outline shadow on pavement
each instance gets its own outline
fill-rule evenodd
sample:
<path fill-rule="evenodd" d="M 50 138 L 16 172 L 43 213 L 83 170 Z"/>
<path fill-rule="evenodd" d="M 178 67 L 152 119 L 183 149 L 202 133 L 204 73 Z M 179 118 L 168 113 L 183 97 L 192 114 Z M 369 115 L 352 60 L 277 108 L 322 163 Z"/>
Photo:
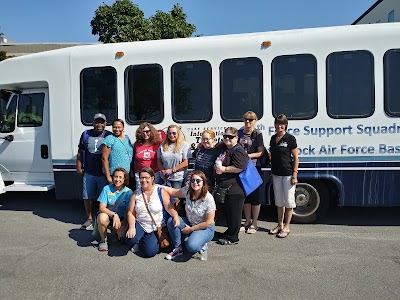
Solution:
<path fill-rule="evenodd" d="M 37 192 L 23 193 L 13 193 L 9 192 L 0 196 L 0 211 L 30 211 L 34 214 L 43 218 L 50 219 L 54 219 L 64 223 L 81 224 L 85 218 L 85 212 L 82 200 L 56 200 L 49 197 L 44 193 Z"/>

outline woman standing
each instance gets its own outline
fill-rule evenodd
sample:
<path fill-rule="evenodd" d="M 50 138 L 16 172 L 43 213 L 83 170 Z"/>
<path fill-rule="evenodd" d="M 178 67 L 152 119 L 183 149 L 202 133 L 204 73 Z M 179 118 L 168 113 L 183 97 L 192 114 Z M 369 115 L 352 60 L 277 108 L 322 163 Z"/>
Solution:
<path fill-rule="evenodd" d="M 215 184 L 214 171 L 214 164 L 216 159 L 222 150 L 214 147 L 215 145 L 215 132 L 211 130 L 203 130 L 202 135 L 201 146 L 196 149 L 192 155 L 194 159 L 195 157 L 194 169 L 201 171 L 205 174 L 207 181 L 209 191 L 212 192 Z"/>
<path fill-rule="evenodd" d="M 155 179 L 154 172 L 150 167 L 143 167 L 139 173 L 140 186 L 133 194 L 130 200 L 129 207 L 127 213 L 128 228 L 126 235 L 125 242 L 132 247 L 132 252 L 137 252 L 140 250 L 139 245 L 140 240 L 144 257 L 153 257 L 158 253 L 160 248 L 157 233 L 157 227 L 162 227 L 166 225 L 166 220 L 164 219 L 163 208 L 173 217 L 173 226 L 178 227 L 180 224 L 180 220 L 176 211 L 171 203 L 167 192 L 162 190 L 160 187 L 155 187 L 154 182 Z"/>
<path fill-rule="evenodd" d="M 116 168 L 123 168 L 129 173 L 133 155 L 133 148 L 131 143 L 128 137 L 123 133 L 124 127 L 124 121 L 120 119 L 115 119 L 112 124 L 112 130 L 113 134 L 106 137 L 103 142 L 102 155 L 102 161 L 104 173 L 109 183 L 112 183 L 112 179 L 111 175 Z"/>
<path fill-rule="evenodd" d="M 258 171 L 261 177 L 261 165 L 260 158 L 262 157 L 264 150 L 264 145 L 262 132 L 254 127 L 258 119 L 256 114 L 250 110 L 243 115 L 244 123 L 244 128 L 239 130 L 239 144 L 244 148 L 248 155 L 252 160 Z M 245 222 L 240 231 L 244 231 L 249 234 L 253 234 L 257 232 L 258 229 L 257 222 L 260 211 L 260 197 L 259 193 L 260 187 L 259 187 L 246 197 L 244 205 Z"/>
<path fill-rule="evenodd" d="M 285 115 L 281 114 L 275 118 L 274 126 L 275 125 L 276 134 L 271 137 L 270 145 L 271 161 L 271 166 L 274 192 L 278 215 L 278 225 L 268 233 L 275 235 L 280 238 L 286 238 L 290 232 L 290 228 L 289 228 L 294 208 L 296 207 L 295 198 L 295 186 L 297 183 L 298 164 L 299 164 L 297 143 L 295 137 L 287 133 L 288 121 Z"/>
<path fill-rule="evenodd" d="M 170 260 L 184 253 L 181 245 L 182 241 L 182 234 L 186 237 L 185 242 L 186 249 L 191 253 L 201 252 L 206 254 L 208 250 L 208 243 L 214 237 L 214 220 L 216 207 L 213 197 L 208 191 L 208 187 L 205 174 L 202 171 L 194 170 L 190 177 L 190 185 L 184 187 L 180 189 L 174 189 L 169 187 L 163 186 L 170 196 L 182 198 L 186 199 L 185 206 L 186 218 L 180 218 L 180 224 L 178 227 L 174 226 L 174 221 L 171 217 L 168 221 L 168 228 L 174 247 L 173 251 L 166 256 L 166 259 Z"/>
<path fill-rule="evenodd" d="M 139 173 L 142 168 L 146 166 L 152 168 L 155 173 L 155 182 L 160 184 L 161 176 L 157 164 L 157 152 L 161 142 L 160 135 L 153 125 L 149 123 L 145 122 L 140 125 L 136 131 L 136 141 L 134 144 L 135 174 L 136 188 L 140 187 Z"/>
<path fill-rule="evenodd" d="M 99 212 L 97 216 L 98 231 L 100 235 L 99 251 L 108 251 L 107 236 L 107 228 L 111 222 L 112 224 L 112 229 L 117 232 L 119 238 L 123 237 L 125 231 L 125 227 L 122 221 L 125 219 L 126 207 L 129 200 L 132 194 L 132 190 L 127 187 L 129 180 L 129 175 L 125 169 L 121 168 L 116 168 L 113 173 L 113 183 L 105 186 L 102 191 L 98 199 L 99 205 Z"/>
<path fill-rule="evenodd" d="M 181 188 L 182 184 L 188 164 L 188 159 L 191 158 L 191 154 L 189 145 L 184 139 L 183 135 L 181 131 L 177 125 L 169 125 L 167 132 L 167 136 L 160 146 L 158 150 L 157 157 L 158 168 L 160 169 L 163 181 L 169 180 L 172 187 L 177 189 Z"/>
<path fill-rule="evenodd" d="M 239 240 L 238 236 L 242 218 L 242 212 L 244 201 L 244 192 L 240 182 L 239 173 L 247 167 L 248 161 L 248 156 L 244 149 L 238 143 L 238 130 L 232 127 L 227 127 L 223 136 L 222 154 L 216 159 L 222 161 L 222 165 L 215 165 L 216 174 L 216 183 L 219 187 L 228 189 L 224 204 L 225 216 L 228 228 L 223 235 L 223 238 L 219 239 L 218 243 L 222 245 L 237 244 Z"/>

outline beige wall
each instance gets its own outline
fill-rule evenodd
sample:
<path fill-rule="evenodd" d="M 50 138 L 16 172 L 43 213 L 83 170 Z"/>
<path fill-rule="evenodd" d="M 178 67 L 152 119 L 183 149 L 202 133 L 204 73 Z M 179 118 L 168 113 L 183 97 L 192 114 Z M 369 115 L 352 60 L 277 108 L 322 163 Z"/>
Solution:
<path fill-rule="evenodd" d="M 80 45 L 86 45 L 91 43 L 73 44 L 60 44 L 62 43 L 56 44 L 50 44 L 52 43 L 44 44 L 28 44 L 6 43 L 0 43 L 0 51 L 4 51 L 6 52 L 8 56 L 19 56 L 34 53 L 52 50 L 69 47 Z"/>
<path fill-rule="evenodd" d="M 353 25 L 360 24 L 385 23 L 389 22 L 388 21 L 388 14 L 394 9 L 394 22 L 400 22 L 400 0 L 382 0 L 376 2 L 372 7 L 371 11 L 367 11 L 365 15 L 363 15 L 353 23 Z"/>

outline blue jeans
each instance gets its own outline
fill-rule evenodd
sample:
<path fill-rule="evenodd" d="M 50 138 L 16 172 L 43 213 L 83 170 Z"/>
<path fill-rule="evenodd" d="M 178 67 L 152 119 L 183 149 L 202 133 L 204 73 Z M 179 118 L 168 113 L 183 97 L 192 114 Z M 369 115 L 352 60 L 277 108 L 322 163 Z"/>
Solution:
<path fill-rule="evenodd" d="M 193 231 L 188 237 L 185 243 L 187 250 L 192 253 L 195 253 L 201 250 L 202 246 L 206 243 L 212 240 L 214 233 L 214 229 L 215 225 L 214 222 L 211 226 L 205 229 L 197 230 Z M 181 229 L 185 228 L 185 223 L 190 225 L 189 221 L 185 218 L 180 217 L 180 224 L 178 227 L 174 227 L 172 216 L 167 222 L 168 230 L 170 234 L 172 242 L 175 249 L 181 245 L 182 238 L 184 239 L 187 235 L 181 233 Z"/>
<path fill-rule="evenodd" d="M 136 235 L 132 238 L 130 238 L 124 237 L 124 242 L 129 245 L 132 246 L 142 241 L 140 250 L 143 252 L 143 257 L 154 257 L 159 251 L 159 243 L 158 238 L 155 231 L 150 233 L 145 232 L 140 224 L 136 221 L 135 225 L 136 231 Z"/>

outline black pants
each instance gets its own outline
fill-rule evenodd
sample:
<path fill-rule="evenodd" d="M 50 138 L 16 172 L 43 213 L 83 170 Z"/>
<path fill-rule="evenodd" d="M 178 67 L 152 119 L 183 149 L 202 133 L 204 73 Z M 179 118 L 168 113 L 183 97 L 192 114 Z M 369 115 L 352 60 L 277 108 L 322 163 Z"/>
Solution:
<path fill-rule="evenodd" d="M 239 241 L 238 234 L 239 234 L 242 218 L 242 212 L 244 201 L 244 193 L 238 194 L 228 194 L 225 199 L 224 208 L 225 216 L 228 228 L 225 232 L 225 238 L 232 242 L 235 242 Z"/>

